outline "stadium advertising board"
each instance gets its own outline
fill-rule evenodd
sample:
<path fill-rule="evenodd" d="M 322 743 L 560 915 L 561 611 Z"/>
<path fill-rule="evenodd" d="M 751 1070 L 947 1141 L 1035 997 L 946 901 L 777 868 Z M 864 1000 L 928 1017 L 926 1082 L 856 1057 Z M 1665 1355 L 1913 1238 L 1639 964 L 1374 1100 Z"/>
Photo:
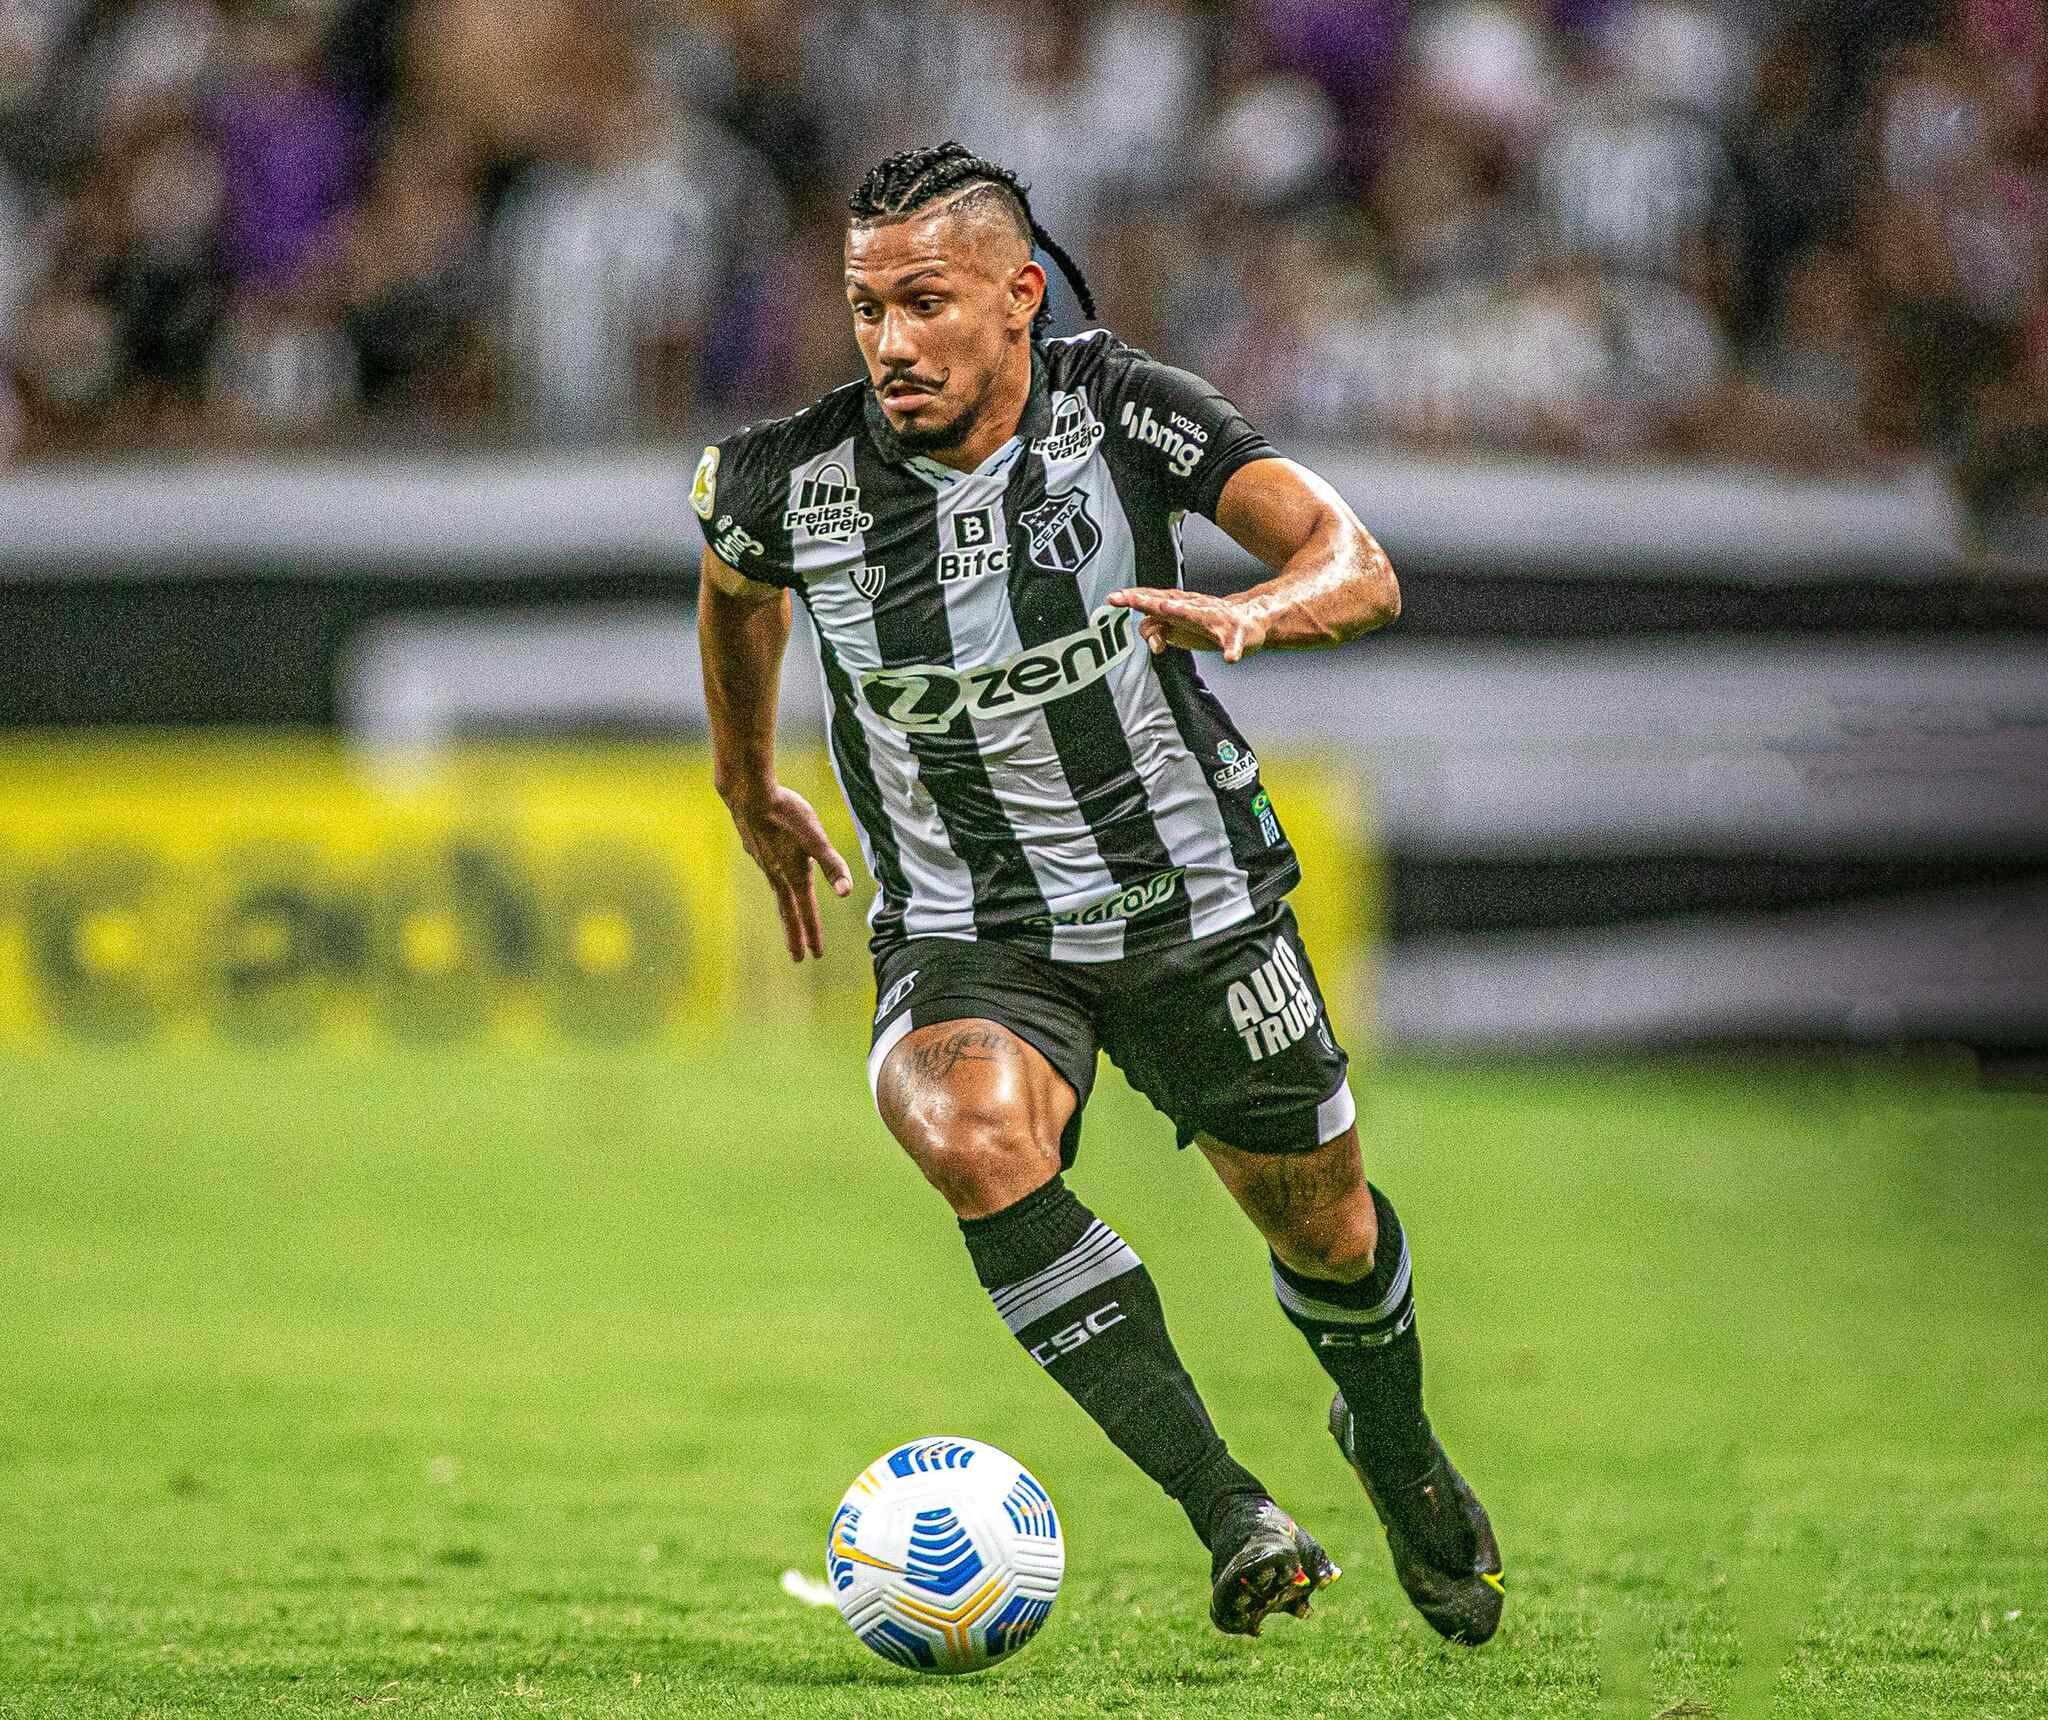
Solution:
<path fill-rule="evenodd" d="M 0 745 L 0 1045 L 56 1040 L 103 1044 L 514 1047 L 655 1045 L 684 1050 L 736 1032 L 859 1031 L 873 1006 L 864 928 L 854 913 L 827 906 L 827 959 L 794 970 L 785 958 L 768 894 L 734 839 L 701 748 L 678 745 L 467 746 L 420 761 L 370 760 L 326 740 L 40 740 Z M 1271 773 L 1310 877 L 1296 904 L 1341 996 L 1357 996 L 1368 878 L 1345 786 L 1334 773 L 1284 761 Z M 823 754 L 783 758 L 783 777 L 814 801 L 843 853 L 857 849 Z"/>

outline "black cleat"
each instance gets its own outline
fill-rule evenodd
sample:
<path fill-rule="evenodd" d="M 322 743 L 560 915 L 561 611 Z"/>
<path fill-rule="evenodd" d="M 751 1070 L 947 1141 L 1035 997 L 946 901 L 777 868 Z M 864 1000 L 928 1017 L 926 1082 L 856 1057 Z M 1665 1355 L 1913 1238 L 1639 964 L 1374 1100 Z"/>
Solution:
<path fill-rule="evenodd" d="M 1225 1633 L 1257 1637 L 1267 1614 L 1277 1609 L 1305 1619 L 1310 1613 L 1310 1598 L 1341 1575 L 1317 1542 L 1269 1499 L 1247 1496 L 1229 1502 L 1213 1544 L 1210 1618 Z"/>
<path fill-rule="evenodd" d="M 1329 1431 L 1363 1486 L 1386 1532 L 1397 1578 L 1412 1604 L 1442 1636 L 1472 1647 L 1486 1642 L 1497 1629 L 1505 1602 L 1501 1557 L 1487 1514 L 1470 1488 L 1432 1435 L 1433 1464 L 1420 1480 L 1398 1489 L 1382 1489 L 1370 1478 L 1356 1456 L 1354 1421 L 1340 1391 L 1331 1402 Z"/>

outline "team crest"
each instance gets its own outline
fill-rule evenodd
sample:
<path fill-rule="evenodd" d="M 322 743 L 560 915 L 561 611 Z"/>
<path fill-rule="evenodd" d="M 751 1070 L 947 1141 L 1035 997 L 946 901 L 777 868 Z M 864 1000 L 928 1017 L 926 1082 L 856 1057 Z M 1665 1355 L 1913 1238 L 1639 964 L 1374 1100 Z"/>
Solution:
<path fill-rule="evenodd" d="M 853 568 L 850 575 L 852 583 L 860 594 L 871 604 L 877 600 L 885 585 L 887 574 L 886 565 L 881 563 L 862 563 Z"/>
<path fill-rule="evenodd" d="M 1027 534 L 1029 558 L 1037 565 L 1056 572 L 1076 573 L 1089 564 L 1102 546 L 1102 531 L 1088 510 L 1086 491 L 1076 488 L 1054 495 L 1020 516 L 1019 523 Z"/>
<path fill-rule="evenodd" d="M 828 461 L 800 483 L 794 505 L 784 514 L 783 527 L 792 532 L 800 530 L 813 539 L 842 542 L 873 525 L 873 517 L 860 508 L 860 490 L 844 466 L 836 461 Z"/>

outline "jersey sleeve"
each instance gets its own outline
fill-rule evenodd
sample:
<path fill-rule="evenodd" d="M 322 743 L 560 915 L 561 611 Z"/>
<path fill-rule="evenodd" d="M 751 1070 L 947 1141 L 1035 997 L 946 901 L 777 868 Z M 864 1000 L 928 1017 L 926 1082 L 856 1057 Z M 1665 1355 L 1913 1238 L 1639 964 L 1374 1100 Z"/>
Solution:
<path fill-rule="evenodd" d="M 743 431 L 704 449 L 691 487 L 690 502 L 707 546 L 722 560 L 749 579 L 784 587 L 795 583 L 789 549 L 789 534 L 782 522 L 787 485 L 786 474 L 775 467 L 749 432 Z"/>
<path fill-rule="evenodd" d="M 1211 383 L 1193 373 L 1158 362 L 1134 348 L 1125 347 L 1103 366 L 1109 434 L 1120 447 L 1121 457 L 1145 476 L 1169 506 L 1212 517 L 1229 476 L 1251 461 L 1276 455 L 1277 449 Z"/>

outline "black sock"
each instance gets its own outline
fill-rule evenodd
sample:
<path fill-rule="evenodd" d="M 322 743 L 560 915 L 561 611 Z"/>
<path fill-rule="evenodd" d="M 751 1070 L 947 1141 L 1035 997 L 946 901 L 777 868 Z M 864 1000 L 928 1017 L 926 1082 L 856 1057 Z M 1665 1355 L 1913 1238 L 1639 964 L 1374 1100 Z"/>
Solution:
<path fill-rule="evenodd" d="M 1374 1270 L 1360 1281 L 1344 1283 L 1310 1277 L 1273 1258 L 1274 1288 L 1285 1315 L 1308 1339 L 1320 1364 L 1341 1390 L 1355 1421 L 1358 1460 L 1376 1481 L 1397 1485 L 1417 1479 L 1429 1468 L 1431 1431 L 1422 1404 L 1422 1357 L 1415 1321 L 1410 1255 L 1398 1217 L 1383 1193 L 1369 1185 L 1378 1225 Z"/>
<path fill-rule="evenodd" d="M 1234 1494 L 1266 1495 L 1260 1482 L 1231 1458 L 1172 1344 L 1153 1282 L 1134 1250 L 1084 1206 L 1055 1174 L 1048 1183 L 1001 1212 L 959 1223 L 977 1274 L 1012 1332 L 1031 1355 L 1081 1406 L 1119 1448 L 1181 1505 L 1206 1545 L 1219 1507 Z"/>

